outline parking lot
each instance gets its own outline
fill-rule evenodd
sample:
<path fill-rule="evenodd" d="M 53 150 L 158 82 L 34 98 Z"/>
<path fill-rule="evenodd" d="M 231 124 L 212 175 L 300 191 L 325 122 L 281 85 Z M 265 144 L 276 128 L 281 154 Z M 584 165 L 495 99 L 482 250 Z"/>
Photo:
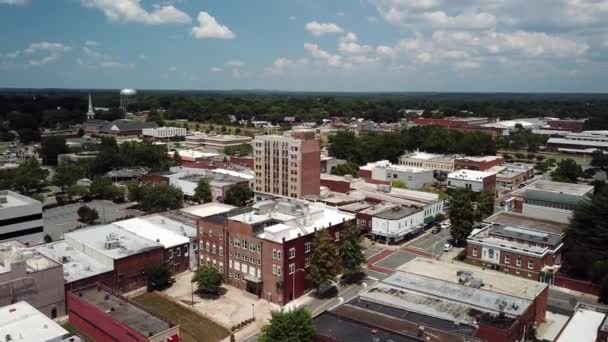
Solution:
<path fill-rule="evenodd" d="M 66 233 L 74 229 L 83 225 L 78 219 L 77 211 L 81 206 L 85 204 L 90 207 L 96 209 L 99 215 L 98 223 L 111 222 L 126 216 L 141 216 L 143 213 L 137 210 L 126 209 L 133 203 L 116 204 L 110 201 L 100 200 L 95 200 L 88 203 L 77 203 L 48 209 L 44 211 L 43 216 L 45 226 L 44 227 L 45 233 L 50 235 L 55 240 L 60 239 Z"/>
<path fill-rule="evenodd" d="M 445 245 L 451 237 L 450 234 L 449 229 L 442 229 L 438 234 L 432 234 L 430 230 L 425 233 L 415 240 L 407 245 L 407 247 L 421 250 L 421 251 L 433 254 L 434 256 L 441 255 L 442 251 L 443 245 Z"/>

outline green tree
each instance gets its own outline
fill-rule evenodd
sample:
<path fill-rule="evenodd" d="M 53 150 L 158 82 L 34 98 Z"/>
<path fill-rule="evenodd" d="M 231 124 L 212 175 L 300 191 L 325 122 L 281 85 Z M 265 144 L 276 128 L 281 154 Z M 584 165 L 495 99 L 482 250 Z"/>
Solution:
<path fill-rule="evenodd" d="M 576 183 L 578 178 L 578 177 L 582 176 L 582 170 L 581 166 L 576 163 L 573 159 L 568 158 L 562 160 L 557 163 L 557 168 L 551 174 L 552 180 L 554 181 L 570 183 Z"/>
<path fill-rule="evenodd" d="M 228 146 L 224 148 L 224 154 L 232 156 L 244 156 L 251 155 L 253 151 L 253 148 L 251 144 L 239 144 L 241 145 L 232 146 Z"/>
<path fill-rule="evenodd" d="M 311 266 L 308 278 L 311 282 L 312 286 L 318 289 L 322 285 L 335 280 L 338 273 L 338 261 L 336 247 L 333 240 L 328 231 L 325 229 L 316 232 L 312 244 L 313 252 L 311 256 Z"/>
<path fill-rule="evenodd" d="M 491 215 L 494 211 L 495 198 L 493 193 L 486 191 L 482 191 L 479 195 L 477 199 L 476 214 L 476 221 L 480 221 L 486 218 Z"/>
<path fill-rule="evenodd" d="M 147 287 L 148 291 L 163 290 L 170 286 L 171 276 L 170 270 L 166 265 L 162 264 L 151 266 L 145 269 L 145 273 L 147 277 Z"/>
<path fill-rule="evenodd" d="M 545 161 L 540 161 L 535 164 L 534 168 L 540 172 L 545 173 L 549 170 L 549 166 L 547 162 Z"/>
<path fill-rule="evenodd" d="M 350 175 L 355 178 L 358 177 L 359 170 L 359 166 L 357 164 L 350 162 L 345 162 L 347 163 L 337 165 L 331 169 L 331 174 L 336 175 L 342 176 L 346 175 Z"/>
<path fill-rule="evenodd" d="M 105 199 L 113 199 L 113 193 L 112 189 L 113 185 L 111 180 L 106 177 L 95 177 L 91 183 L 89 188 L 91 196 L 99 197 Z"/>
<path fill-rule="evenodd" d="M 475 221 L 475 211 L 473 207 L 471 199 L 472 195 L 469 189 L 457 188 L 452 195 L 451 206 L 449 212 L 449 218 L 451 222 L 451 226 L 450 233 L 456 245 L 461 245 L 465 243 L 468 236 L 471 234 L 473 225 Z"/>
<path fill-rule="evenodd" d="M 224 280 L 222 273 L 221 273 L 213 267 L 209 266 L 201 266 L 196 270 L 192 279 L 192 282 L 196 284 L 199 291 L 216 295 L 220 293 L 222 284 L 223 284 Z"/>
<path fill-rule="evenodd" d="M 309 311 L 304 308 L 297 308 L 297 309 L 286 311 L 272 311 L 269 324 L 262 328 L 262 333 L 258 341 L 263 342 L 273 342 L 277 341 L 294 342 L 314 341 L 316 334 L 312 317 Z"/>
<path fill-rule="evenodd" d="M 143 192 L 139 182 L 136 180 L 130 180 L 126 182 L 127 192 L 127 197 L 128 201 L 133 202 L 139 202 L 142 200 L 143 196 Z"/>
<path fill-rule="evenodd" d="M 67 186 L 68 187 L 76 183 L 79 179 L 83 177 L 84 171 L 82 168 L 75 164 L 69 163 L 56 166 L 55 173 L 53 176 L 52 183 L 55 185 L 60 187 L 63 192 Z"/>
<path fill-rule="evenodd" d="M 66 139 L 61 136 L 50 136 L 44 138 L 41 143 L 41 154 L 44 164 L 49 165 L 57 165 L 58 161 L 58 155 L 63 154 L 68 152 L 68 148 L 66 144 Z"/>
<path fill-rule="evenodd" d="M 359 227 L 353 223 L 349 223 L 344 226 L 340 233 L 340 239 L 338 249 L 338 262 L 340 271 L 345 279 L 348 280 L 362 272 L 362 266 L 366 263 L 365 249 Z"/>
<path fill-rule="evenodd" d="M 231 186 L 225 191 L 224 198 L 224 203 L 233 205 L 239 207 L 245 206 L 248 201 L 253 198 L 253 191 L 250 189 L 236 184 Z"/>
<path fill-rule="evenodd" d="M 29 159 L 19 164 L 17 168 L 10 173 L 6 180 L 10 183 L 10 187 L 19 192 L 25 195 L 29 194 L 32 190 L 38 190 L 44 185 L 49 173 L 48 170 L 42 169 L 38 161 L 34 159 Z"/>
<path fill-rule="evenodd" d="M 395 188 L 399 188 L 403 189 L 407 188 L 405 182 L 401 180 L 393 180 L 391 184 L 392 187 Z"/>
<path fill-rule="evenodd" d="M 69 199 L 86 196 L 89 195 L 89 189 L 88 187 L 76 184 L 74 184 L 68 187 L 66 192 Z"/>
<path fill-rule="evenodd" d="M 83 205 L 78 209 L 77 213 L 81 222 L 88 224 L 90 224 L 96 221 L 99 217 L 97 210 L 93 208 L 91 208 L 85 205 Z"/>
<path fill-rule="evenodd" d="M 212 201 L 212 195 L 210 187 L 208 181 L 205 179 L 200 179 L 194 192 L 193 199 L 198 202 L 201 203 L 207 203 Z"/>
<path fill-rule="evenodd" d="M 604 171 L 608 166 L 608 154 L 604 153 L 604 151 L 598 150 L 597 150 L 592 153 L 592 159 L 589 165 L 600 168 Z"/>
<path fill-rule="evenodd" d="M 600 265 L 595 262 L 608 260 L 608 227 L 608 222 L 606 218 L 608 215 L 608 192 L 604 191 L 600 191 L 591 196 L 592 197 L 579 203 L 574 211 L 565 235 L 563 256 L 564 260 L 563 265 L 564 271 L 574 277 L 585 279 L 593 279 L 597 282 L 602 276 L 600 269 Z"/>
<path fill-rule="evenodd" d="M 152 212 L 159 212 L 178 209 L 182 207 L 183 203 L 183 193 L 180 189 L 172 185 L 163 184 L 153 185 L 145 184 L 141 186 L 141 195 L 140 208 L 145 211 Z"/>

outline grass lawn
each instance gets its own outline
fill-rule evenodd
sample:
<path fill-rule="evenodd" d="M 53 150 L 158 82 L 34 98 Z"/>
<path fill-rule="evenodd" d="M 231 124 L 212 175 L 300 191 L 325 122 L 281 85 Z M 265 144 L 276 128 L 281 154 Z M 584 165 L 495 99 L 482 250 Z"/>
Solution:
<path fill-rule="evenodd" d="M 167 318 L 180 325 L 181 340 L 185 342 L 214 342 L 219 341 L 229 336 L 229 331 L 217 324 L 211 321 L 205 317 L 164 298 L 156 293 L 146 293 L 132 299 L 132 300 L 146 308 L 152 312 Z"/>
<path fill-rule="evenodd" d="M 64 329 L 68 331 L 71 335 L 76 335 L 78 336 L 86 342 L 93 342 L 94 340 L 85 334 L 75 326 L 71 323 L 69 321 L 62 324 L 61 325 Z"/>

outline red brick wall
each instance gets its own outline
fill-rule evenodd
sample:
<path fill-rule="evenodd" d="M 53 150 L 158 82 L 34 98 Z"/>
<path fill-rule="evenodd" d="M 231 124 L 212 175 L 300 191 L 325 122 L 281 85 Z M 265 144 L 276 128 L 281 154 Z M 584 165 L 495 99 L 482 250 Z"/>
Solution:
<path fill-rule="evenodd" d="M 162 175 L 153 174 L 149 174 L 141 177 L 141 181 L 145 183 L 152 184 L 169 184 L 169 179 L 166 177 Z"/>
<path fill-rule="evenodd" d="M 356 218 L 358 222 L 358 226 L 360 229 L 362 234 L 366 233 L 371 232 L 372 228 L 372 216 L 367 214 L 360 213 L 356 213 Z"/>
<path fill-rule="evenodd" d="M 250 157 L 242 157 L 230 156 L 229 163 L 230 161 L 230 165 L 238 165 L 247 167 L 253 169 L 254 167 L 254 159 Z"/>
<path fill-rule="evenodd" d="M 68 296 L 69 321 L 78 328 L 97 342 L 134 341 L 147 341 L 147 337 L 132 329 L 91 305 L 80 299 L 76 293 L 69 293 Z"/>
<path fill-rule="evenodd" d="M 548 126 L 552 129 L 557 130 L 566 130 L 574 132 L 582 132 L 584 127 L 584 122 L 571 120 L 556 120 L 554 121 L 547 121 Z"/>
<path fill-rule="evenodd" d="M 188 256 L 191 251 L 189 249 L 189 244 L 182 245 L 170 248 L 166 248 L 164 251 L 164 259 L 167 266 L 172 274 L 177 274 L 188 270 L 189 266 L 189 256 Z M 179 249 L 179 257 L 177 255 Z M 185 250 L 188 255 L 185 255 Z M 172 251 L 172 256 L 170 251 Z"/>
<path fill-rule="evenodd" d="M 147 281 L 145 273 L 145 269 L 151 266 L 164 264 L 164 248 L 160 247 L 152 250 L 134 255 L 121 259 L 115 260 L 114 265 L 116 281 L 116 288 L 120 292 L 128 292 L 146 285 Z"/>
<path fill-rule="evenodd" d="M 454 164 L 455 170 L 467 169 L 472 170 L 484 171 L 489 169 L 495 166 L 498 166 L 504 164 L 504 158 L 497 158 L 493 160 L 489 161 L 475 161 L 464 158 L 462 159 L 455 159 Z"/>
<path fill-rule="evenodd" d="M 328 187 L 331 191 L 345 193 L 349 192 L 351 190 L 350 186 L 350 182 L 346 181 L 339 181 L 333 180 L 321 179 L 320 185 Z"/>
<path fill-rule="evenodd" d="M 484 178 L 483 182 L 483 186 L 484 190 L 493 193 L 495 193 L 496 185 L 496 176 L 495 174 Z"/>
<path fill-rule="evenodd" d="M 360 169 L 359 172 L 359 177 L 366 179 L 371 179 L 372 177 L 372 171 L 370 170 Z"/>
<path fill-rule="evenodd" d="M 557 286 L 562 287 L 576 291 L 577 291 L 598 296 L 600 291 L 600 286 L 591 282 L 570 278 L 560 274 L 557 274 L 554 278 L 554 285 Z"/>
<path fill-rule="evenodd" d="M 114 288 L 115 275 L 115 271 L 111 271 L 105 273 L 94 276 L 65 284 L 65 292 L 67 297 L 68 292 L 78 289 L 86 287 L 91 285 L 100 283 L 110 288 Z M 66 306 L 67 304 L 67 298 L 66 300 Z"/>
<path fill-rule="evenodd" d="M 320 141 L 314 139 L 312 140 L 308 140 L 302 141 L 301 147 L 302 159 L 300 162 L 300 189 L 301 195 L 318 195 L 320 191 Z"/>

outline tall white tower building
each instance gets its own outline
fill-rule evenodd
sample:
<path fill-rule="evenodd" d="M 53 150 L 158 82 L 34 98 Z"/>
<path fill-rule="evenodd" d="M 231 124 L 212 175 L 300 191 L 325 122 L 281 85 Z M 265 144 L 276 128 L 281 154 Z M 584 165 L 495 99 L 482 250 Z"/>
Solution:
<path fill-rule="evenodd" d="M 95 114 L 93 108 L 91 96 L 90 92 L 89 94 L 88 101 L 88 111 L 86 115 L 88 120 L 93 119 L 94 119 Z"/>

